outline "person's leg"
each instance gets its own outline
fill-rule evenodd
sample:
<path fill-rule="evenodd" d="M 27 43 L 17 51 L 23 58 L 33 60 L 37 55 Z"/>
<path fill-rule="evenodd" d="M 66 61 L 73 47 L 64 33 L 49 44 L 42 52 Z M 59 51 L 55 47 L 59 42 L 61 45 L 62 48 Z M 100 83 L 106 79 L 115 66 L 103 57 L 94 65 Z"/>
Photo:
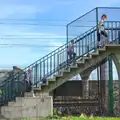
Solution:
<path fill-rule="evenodd" d="M 107 37 L 108 37 L 108 34 L 104 29 L 103 33 L 104 31 L 104 36 Z"/>
<path fill-rule="evenodd" d="M 105 31 L 104 30 L 105 36 L 106 45 L 107 44 L 109 44 L 108 35 L 109 34 Z"/>
<path fill-rule="evenodd" d="M 76 53 L 74 51 L 73 53 L 73 57 L 75 58 L 76 57 Z"/>
<path fill-rule="evenodd" d="M 104 46 L 105 44 L 104 33 L 105 32 L 101 31 L 102 39 L 101 38 L 101 43 L 102 45 L 100 46 Z"/>
<path fill-rule="evenodd" d="M 102 41 L 103 43 L 103 45 L 108 44 L 108 35 L 106 31 L 104 30 L 105 31 L 101 31 L 101 33 L 104 37 Z"/>
<path fill-rule="evenodd" d="M 72 62 L 73 54 L 71 50 L 69 56 L 70 60 L 70 64 Z"/>
<path fill-rule="evenodd" d="M 97 48 L 99 48 L 100 44 L 100 34 L 101 33 L 97 32 L 97 41 L 98 39 L 97 44 Z"/>
<path fill-rule="evenodd" d="M 120 44 L 120 29 L 118 32 L 118 44 Z"/>
<path fill-rule="evenodd" d="M 25 81 L 26 85 L 26 90 L 28 93 L 28 87 L 29 89 L 28 85 L 28 81 L 27 80 Z"/>
<path fill-rule="evenodd" d="M 71 61 L 72 57 L 71 51 L 69 51 L 67 52 L 68 56 L 67 65 L 69 65 Z"/>
<path fill-rule="evenodd" d="M 74 51 L 73 54 L 73 64 L 75 64 L 76 53 Z"/>
<path fill-rule="evenodd" d="M 76 55 L 77 54 L 73 51 L 70 51 L 69 53 L 69 57 L 70 59 L 69 64 L 73 63 L 75 59 Z"/>

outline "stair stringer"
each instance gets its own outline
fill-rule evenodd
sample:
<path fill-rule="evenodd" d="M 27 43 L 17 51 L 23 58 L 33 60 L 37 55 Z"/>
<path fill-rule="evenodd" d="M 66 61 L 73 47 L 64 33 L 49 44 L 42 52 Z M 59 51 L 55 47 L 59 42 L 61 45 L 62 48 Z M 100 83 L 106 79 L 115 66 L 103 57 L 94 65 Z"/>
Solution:
<path fill-rule="evenodd" d="M 53 80 L 55 81 L 51 83 L 50 82 L 49 80 L 47 85 L 43 87 L 41 84 L 41 87 L 38 89 L 42 92 L 40 93 L 49 92 L 51 91 L 58 87 L 64 83 L 69 79 L 78 74 L 83 72 L 89 68 L 95 65 L 103 60 L 112 53 L 113 53 L 111 49 L 112 48 L 116 45 L 108 45 L 102 48 L 97 49 L 96 52 L 92 53 L 90 53 L 88 57 L 83 57 L 82 62 L 81 60 L 77 60 L 75 65 L 74 66 L 70 66 L 68 69 L 70 70 L 68 71 L 67 72 L 63 70 L 61 74 L 62 75 L 58 75 L 54 76 Z M 120 46 L 118 47 L 116 48 L 119 49 L 120 47 Z"/>

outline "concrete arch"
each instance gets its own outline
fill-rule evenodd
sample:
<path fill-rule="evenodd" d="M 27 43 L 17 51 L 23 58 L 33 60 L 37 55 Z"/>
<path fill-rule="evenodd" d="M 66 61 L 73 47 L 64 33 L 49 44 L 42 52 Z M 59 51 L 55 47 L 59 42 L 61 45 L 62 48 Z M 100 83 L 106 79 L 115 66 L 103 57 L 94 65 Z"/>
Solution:
<path fill-rule="evenodd" d="M 111 57 L 112 55 L 112 59 L 116 67 L 117 72 L 119 81 L 120 81 L 120 55 L 118 54 L 112 54 Z"/>
<path fill-rule="evenodd" d="M 83 85 L 82 84 L 83 88 L 83 94 L 86 98 L 89 93 L 89 80 L 91 73 L 95 70 L 96 70 L 97 67 L 101 67 L 97 64 L 95 66 L 91 67 L 83 72 L 81 73 L 80 74 Z M 102 61 L 101 60 L 101 65 L 104 65 L 107 61 L 107 59 L 106 59 Z M 105 84 L 106 84 L 106 83 L 105 82 Z"/>
<path fill-rule="evenodd" d="M 82 88 L 83 92 L 82 95 L 86 100 L 88 98 L 89 94 L 89 79 L 90 75 L 93 70 L 93 68 L 91 69 L 83 71 L 85 72 L 80 73 L 81 78 L 82 82 Z"/>
<path fill-rule="evenodd" d="M 111 55 L 117 70 L 118 77 L 119 83 L 119 101 L 120 99 L 120 54 L 119 53 L 115 53 Z M 118 101 L 117 106 L 119 106 L 119 112 L 120 110 L 120 101 L 119 103 Z"/>

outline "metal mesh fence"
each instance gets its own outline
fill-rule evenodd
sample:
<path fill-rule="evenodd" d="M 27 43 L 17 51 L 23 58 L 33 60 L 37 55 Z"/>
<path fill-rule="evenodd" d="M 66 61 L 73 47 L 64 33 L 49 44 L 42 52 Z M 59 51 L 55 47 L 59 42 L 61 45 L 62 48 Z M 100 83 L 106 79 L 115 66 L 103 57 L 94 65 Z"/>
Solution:
<path fill-rule="evenodd" d="M 107 15 L 107 20 L 110 21 L 120 21 L 120 15 L 119 17 L 120 9 L 120 8 L 114 7 L 99 7 L 98 10 L 98 20 L 100 20 L 102 15 L 105 14 Z"/>
<path fill-rule="evenodd" d="M 96 26 L 96 8 L 92 10 L 80 17 L 73 21 L 67 25 L 67 40 L 70 41 L 70 40 L 75 38 L 79 36 L 83 33 L 84 33 L 92 28 Z"/>
<path fill-rule="evenodd" d="M 76 37 L 80 36 L 84 33 L 97 25 L 101 19 L 101 16 L 104 14 L 108 15 L 107 16 L 107 21 L 120 21 L 120 15 L 119 17 L 120 8 L 112 7 L 99 7 L 97 8 L 96 8 L 92 10 L 80 17 L 68 24 L 66 30 L 67 28 L 67 41 L 69 41 L 76 38 Z M 118 26 L 117 24 L 116 26 Z M 112 25 L 111 26 L 112 28 Z"/>

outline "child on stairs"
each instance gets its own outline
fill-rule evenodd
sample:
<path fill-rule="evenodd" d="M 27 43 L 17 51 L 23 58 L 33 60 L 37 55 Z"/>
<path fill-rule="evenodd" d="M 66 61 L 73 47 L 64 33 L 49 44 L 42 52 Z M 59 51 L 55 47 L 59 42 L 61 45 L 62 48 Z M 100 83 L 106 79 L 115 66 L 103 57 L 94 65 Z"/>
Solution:
<path fill-rule="evenodd" d="M 108 44 L 108 34 L 106 30 L 105 29 L 104 23 L 107 18 L 107 15 L 105 14 L 104 13 L 101 17 L 101 21 L 99 22 L 98 29 L 98 34 L 97 32 L 98 36 L 98 45 L 97 46 L 98 48 L 105 45 L 106 44 Z M 101 38 L 101 34 L 103 38 L 102 40 Z"/>

